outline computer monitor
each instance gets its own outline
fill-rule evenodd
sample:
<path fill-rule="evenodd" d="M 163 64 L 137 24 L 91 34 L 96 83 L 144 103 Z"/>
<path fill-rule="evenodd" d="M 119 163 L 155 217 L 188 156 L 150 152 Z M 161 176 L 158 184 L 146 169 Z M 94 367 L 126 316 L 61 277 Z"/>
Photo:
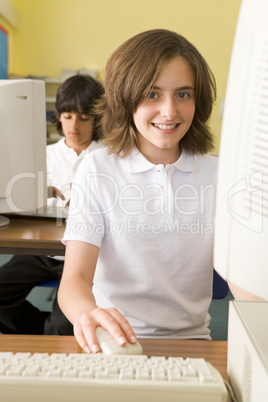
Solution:
<path fill-rule="evenodd" d="M 242 0 L 231 59 L 224 110 L 219 159 L 215 224 L 214 267 L 223 278 L 245 291 L 263 299 L 258 301 L 235 300 L 230 302 L 228 325 L 228 355 L 227 370 L 237 401 L 263 402 L 268 400 L 268 320 L 268 203 L 268 4 L 267 0 Z"/>
<path fill-rule="evenodd" d="M 242 0 L 235 36 L 230 66 L 224 110 L 219 157 L 215 227 L 214 267 L 223 278 L 252 294 L 264 299 L 268 299 L 268 4 L 267 0 Z"/>
<path fill-rule="evenodd" d="M 45 206 L 47 197 L 46 168 L 46 121 L 45 98 L 45 82 L 37 80 L 24 79 L 22 80 L 0 80 L 0 197 L 0 214 L 28 212 L 34 211 Z M 8 223 L 8 219 L 3 216 L 0 220 L 0 226 Z"/>

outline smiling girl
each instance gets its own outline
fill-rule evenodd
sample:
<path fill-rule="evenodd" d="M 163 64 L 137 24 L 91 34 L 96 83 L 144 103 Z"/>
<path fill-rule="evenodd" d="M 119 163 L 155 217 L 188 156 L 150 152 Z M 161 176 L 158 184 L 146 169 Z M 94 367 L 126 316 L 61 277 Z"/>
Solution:
<path fill-rule="evenodd" d="M 107 64 L 106 71 L 105 94 L 96 106 L 96 111 L 101 117 L 101 126 L 107 148 L 86 156 L 80 166 L 72 187 L 70 212 L 64 239 L 66 246 L 66 259 L 59 294 L 59 302 L 63 311 L 73 324 L 77 341 L 86 352 L 99 352 L 100 348 L 95 333 L 96 327 L 102 326 L 113 336 L 119 345 L 123 345 L 128 341 L 134 343 L 138 337 L 165 337 L 210 339 L 208 310 L 212 294 L 212 260 L 213 228 L 217 158 L 206 154 L 213 145 L 208 123 L 216 93 L 215 80 L 206 62 L 194 46 L 181 36 L 171 31 L 157 29 L 138 34 L 121 45 L 113 54 Z"/>

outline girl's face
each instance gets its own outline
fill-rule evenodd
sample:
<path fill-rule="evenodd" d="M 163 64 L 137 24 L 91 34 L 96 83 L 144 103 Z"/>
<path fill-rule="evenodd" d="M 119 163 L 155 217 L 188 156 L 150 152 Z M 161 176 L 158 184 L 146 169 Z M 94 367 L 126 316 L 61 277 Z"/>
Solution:
<path fill-rule="evenodd" d="M 171 164 L 178 160 L 180 154 L 179 143 L 190 127 L 195 113 L 195 104 L 194 75 L 192 70 L 186 61 L 180 56 L 176 56 L 164 66 L 157 79 L 152 90 L 147 98 L 141 102 L 133 115 L 134 122 L 138 131 L 138 140 L 140 152 L 150 161 L 155 164 Z"/>
<path fill-rule="evenodd" d="M 82 114 L 75 112 L 63 112 L 60 116 L 60 121 L 62 126 L 62 130 L 65 136 L 65 142 L 68 147 L 72 148 L 79 154 L 85 149 L 89 146 L 92 140 L 92 136 L 94 125 L 94 117 L 87 114 Z"/>

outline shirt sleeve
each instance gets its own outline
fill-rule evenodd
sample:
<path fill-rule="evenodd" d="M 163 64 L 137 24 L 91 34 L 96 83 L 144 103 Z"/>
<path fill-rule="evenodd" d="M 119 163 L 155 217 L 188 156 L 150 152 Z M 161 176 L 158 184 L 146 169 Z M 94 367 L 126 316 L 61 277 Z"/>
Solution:
<path fill-rule="evenodd" d="M 105 231 L 105 222 L 103 218 L 103 214 L 101 208 L 101 204 L 99 201 L 96 183 L 97 177 L 97 173 L 89 167 L 93 164 L 93 160 L 90 155 L 87 155 L 81 163 L 78 169 L 73 182 L 71 192 L 71 198 L 66 228 L 62 241 L 65 245 L 67 240 L 74 240 L 89 243 L 100 247 Z"/>

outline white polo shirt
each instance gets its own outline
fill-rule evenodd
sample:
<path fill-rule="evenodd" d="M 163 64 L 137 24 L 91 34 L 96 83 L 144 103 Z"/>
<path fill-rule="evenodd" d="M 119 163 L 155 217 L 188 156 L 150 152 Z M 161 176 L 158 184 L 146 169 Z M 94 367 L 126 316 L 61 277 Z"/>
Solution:
<path fill-rule="evenodd" d="M 136 149 L 125 159 L 120 159 L 107 153 L 106 148 L 85 156 L 79 167 L 73 184 L 69 217 L 63 241 L 76 240 L 94 244 L 100 248 L 93 289 L 97 304 L 101 308 L 115 306 L 128 319 L 138 337 L 165 337 L 210 339 L 210 332 L 207 327 L 210 321 L 208 310 L 212 298 L 213 246 L 213 228 L 215 201 L 217 158 L 212 156 L 192 156 L 182 153 L 178 161 L 171 165 L 155 165 L 150 162 Z"/>
<path fill-rule="evenodd" d="M 73 148 L 68 147 L 65 143 L 65 137 L 54 144 L 49 145 L 46 147 L 47 165 L 47 186 L 53 186 L 61 190 L 65 197 L 64 201 L 59 198 L 50 198 L 46 201 L 49 206 L 53 205 L 62 207 L 66 204 L 70 197 L 70 187 L 73 180 L 74 175 L 80 163 L 86 154 L 104 146 L 100 142 L 92 141 L 90 145 L 78 155 Z"/>

